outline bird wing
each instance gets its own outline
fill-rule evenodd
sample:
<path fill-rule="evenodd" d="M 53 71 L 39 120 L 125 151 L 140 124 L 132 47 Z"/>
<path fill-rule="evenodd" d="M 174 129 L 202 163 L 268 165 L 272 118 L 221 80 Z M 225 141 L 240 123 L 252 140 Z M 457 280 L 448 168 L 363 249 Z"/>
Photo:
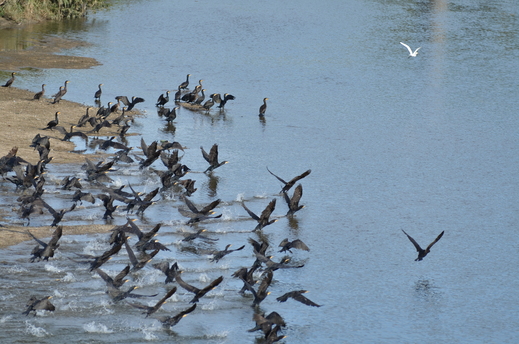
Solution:
<path fill-rule="evenodd" d="M 444 233 L 444 232 L 443 230 L 433 242 L 429 244 L 426 250 L 427 251 L 429 251 L 436 242 L 438 242 L 443 235 Z"/>
<path fill-rule="evenodd" d="M 125 96 L 119 96 L 115 97 L 115 99 L 122 102 L 125 106 L 129 106 L 130 104 L 130 103 L 127 97 Z"/>
<path fill-rule="evenodd" d="M 221 199 L 217 199 L 206 206 L 200 210 L 200 213 L 205 214 L 210 214 L 210 211 L 220 204 L 221 203 Z"/>
<path fill-rule="evenodd" d="M 143 138 L 141 138 L 141 148 L 144 154 L 148 157 L 148 146 L 145 142 Z"/>
<path fill-rule="evenodd" d="M 58 214 L 51 206 L 42 199 L 40 199 L 39 198 L 38 203 L 42 205 L 46 208 L 47 208 L 49 212 L 50 212 L 53 217 L 57 216 Z"/>
<path fill-rule="evenodd" d="M 99 268 L 95 269 L 95 270 L 98 274 L 108 285 L 113 286 L 113 282 L 114 282 L 112 278 L 107 274 Z"/>
<path fill-rule="evenodd" d="M 206 161 L 210 164 L 211 164 L 211 159 L 209 154 L 204 150 L 202 146 L 200 148 L 203 156 Z"/>
<path fill-rule="evenodd" d="M 130 266 L 128 264 L 124 269 L 115 276 L 113 280 L 116 281 L 120 281 L 128 274 L 130 270 Z"/>
<path fill-rule="evenodd" d="M 257 221 L 261 220 L 260 219 L 258 216 L 245 206 L 246 205 L 242 202 L 241 204 L 242 206 L 247 212 L 251 217 Z"/>
<path fill-rule="evenodd" d="M 132 104 L 134 105 L 138 103 L 144 102 L 145 100 L 143 98 L 139 97 L 133 97 L 132 100 Z"/>
<path fill-rule="evenodd" d="M 200 295 L 201 296 L 205 295 L 205 294 L 213 289 L 220 284 L 223 280 L 223 276 L 221 276 L 211 282 L 210 284 L 201 290 Z"/>
<path fill-rule="evenodd" d="M 169 263 L 165 261 L 162 262 L 153 264 L 152 265 L 153 267 L 161 271 L 166 274 L 169 269 Z"/>
<path fill-rule="evenodd" d="M 243 249 L 245 246 L 246 245 L 242 245 L 242 246 L 236 249 L 232 250 L 229 251 L 231 252 L 238 251 Z"/>
<path fill-rule="evenodd" d="M 297 206 L 303 194 L 303 189 L 301 184 L 298 184 L 295 190 L 290 203 L 295 206 Z"/>
<path fill-rule="evenodd" d="M 27 229 L 27 233 L 44 248 L 47 247 L 47 243 L 44 242 L 37 238 L 28 230 Z"/>
<path fill-rule="evenodd" d="M 159 300 L 153 308 L 156 310 L 154 311 L 158 310 L 158 308 L 164 304 L 168 298 L 169 298 L 177 291 L 177 287 L 175 286 L 160 300 Z"/>
<path fill-rule="evenodd" d="M 268 168 L 269 167 L 266 167 L 269 173 L 271 174 L 284 184 L 285 184 L 286 186 L 287 182 L 278 176 L 271 172 Z"/>
<path fill-rule="evenodd" d="M 411 48 L 406 44 L 402 42 L 400 42 L 400 44 L 406 47 L 410 54 L 413 54 L 413 52 Z"/>
<path fill-rule="evenodd" d="M 287 183 L 286 184 L 283 189 L 284 191 L 288 191 L 296 182 L 304 178 L 310 174 L 311 172 L 311 170 L 310 169 L 293 178 Z"/>
<path fill-rule="evenodd" d="M 62 230 L 63 230 L 62 226 L 58 226 L 54 232 L 52 237 L 48 244 L 48 246 L 52 247 L 56 245 L 59 239 L 61 238 L 62 234 Z"/>
<path fill-rule="evenodd" d="M 286 325 L 283 318 L 276 312 L 274 311 L 272 312 L 266 316 L 266 319 L 273 323 L 278 325 L 281 326 L 286 326 Z"/>
<path fill-rule="evenodd" d="M 146 250 L 156 250 L 171 251 L 166 246 L 155 240 L 150 242 L 146 245 Z"/>
<path fill-rule="evenodd" d="M 210 163 L 211 164 L 216 163 L 217 165 L 218 161 L 218 145 L 216 144 L 214 144 L 211 149 L 209 153 Z"/>
<path fill-rule="evenodd" d="M 422 249 L 416 241 L 409 235 L 403 230 L 402 230 L 404 233 L 409 239 L 413 244 L 418 252 L 424 251 Z M 431 243 L 434 244 L 434 243 L 435 242 Z"/>
<path fill-rule="evenodd" d="M 136 308 L 142 309 L 146 311 L 149 311 L 153 309 L 153 307 L 148 306 L 136 303 L 126 301 L 126 303 Z"/>
<path fill-rule="evenodd" d="M 138 261 L 136 257 L 127 240 L 124 240 L 124 242 L 128 255 L 129 258 L 132 265 L 133 266 L 135 267 L 138 263 Z"/>
<path fill-rule="evenodd" d="M 270 285 L 272 281 L 273 275 L 273 274 L 272 270 L 268 270 L 265 274 L 266 274 L 258 288 L 258 294 L 266 292 L 267 289 Z"/>
<path fill-rule="evenodd" d="M 130 226 L 124 226 L 123 231 L 126 232 L 131 233 L 137 235 L 140 240 L 144 234 L 143 233 L 140 229 L 134 222 L 133 220 L 128 220 L 127 224 Z"/>
<path fill-rule="evenodd" d="M 292 247 L 295 248 L 303 250 L 308 251 L 310 250 L 308 246 L 302 241 L 299 239 L 297 239 L 292 242 Z"/>
<path fill-rule="evenodd" d="M 274 198 L 261 213 L 260 219 L 268 219 L 275 208 L 276 203 L 276 199 Z"/>
<path fill-rule="evenodd" d="M 195 310 L 197 306 L 196 304 L 192 304 L 194 305 L 189 308 L 183 311 L 179 312 L 179 314 L 177 314 L 177 318 L 178 316 L 183 317 Z"/>
<path fill-rule="evenodd" d="M 295 300 L 307 305 L 316 307 L 320 307 L 321 306 L 317 304 L 310 300 L 300 293 L 294 293 L 294 294 L 290 296 Z"/>
<path fill-rule="evenodd" d="M 417 53 L 420 48 L 421 50 L 421 47 L 417 48 L 414 52 L 415 55 Z"/>
<path fill-rule="evenodd" d="M 185 282 L 180 276 L 180 274 L 175 275 L 175 279 L 180 286 L 189 292 L 197 294 L 201 290 Z"/>
<path fill-rule="evenodd" d="M 191 211 L 196 214 L 199 214 L 200 212 L 194 204 L 186 197 L 182 197 L 182 199 L 186 204 Z"/>

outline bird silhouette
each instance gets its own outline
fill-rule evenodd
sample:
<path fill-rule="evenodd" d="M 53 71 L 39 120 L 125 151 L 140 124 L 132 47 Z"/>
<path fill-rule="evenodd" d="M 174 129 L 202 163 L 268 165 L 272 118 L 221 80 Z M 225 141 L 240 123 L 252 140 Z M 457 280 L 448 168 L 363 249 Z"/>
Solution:
<path fill-rule="evenodd" d="M 417 261 L 421 261 L 430 251 L 430 250 L 435 243 L 438 242 L 443 235 L 444 231 L 441 232 L 433 242 L 429 244 L 425 250 L 421 248 L 419 244 L 409 235 L 403 230 L 402 230 L 404 233 L 413 244 L 418 252 L 418 257 L 414 260 Z"/>

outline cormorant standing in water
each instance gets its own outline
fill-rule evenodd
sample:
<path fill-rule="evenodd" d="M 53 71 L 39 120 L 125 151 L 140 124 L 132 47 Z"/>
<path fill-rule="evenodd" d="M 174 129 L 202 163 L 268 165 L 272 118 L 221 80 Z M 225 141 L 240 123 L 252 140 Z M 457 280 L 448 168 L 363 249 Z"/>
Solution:
<path fill-rule="evenodd" d="M 98 101 L 100 101 L 101 95 L 102 95 L 102 91 L 101 86 L 103 86 L 103 84 L 99 84 L 98 86 L 98 90 L 95 92 L 94 99 Z"/>
<path fill-rule="evenodd" d="M 189 85 L 189 78 L 191 75 L 192 74 L 187 74 L 186 81 L 182 82 L 178 87 L 180 89 L 186 89 Z"/>
<path fill-rule="evenodd" d="M 259 116 L 264 116 L 265 113 L 267 108 L 267 104 L 266 101 L 270 98 L 264 98 L 263 100 L 263 104 L 260 106 L 259 111 Z"/>
<path fill-rule="evenodd" d="M 161 94 L 158 98 L 156 105 L 156 106 L 161 107 L 163 107 L 168 101 L 169 103 L 169 95 L 170 91 L 166 91 L 165 95 L 163 94 Z"/>

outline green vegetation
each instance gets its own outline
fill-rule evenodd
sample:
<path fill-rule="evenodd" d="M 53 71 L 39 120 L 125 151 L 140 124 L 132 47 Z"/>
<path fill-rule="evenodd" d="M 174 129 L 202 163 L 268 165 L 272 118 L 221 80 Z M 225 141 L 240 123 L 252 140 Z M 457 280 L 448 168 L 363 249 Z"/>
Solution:
<path fill-rule="evenodd" d="M 0 0 L 0 17 L 17 22 L 17 23 L 31 21 L 54 20 L 69 18 L 75 18 L 85 16 L 87 9 L 94 9 L 106 6 L 107 0 Z"/>

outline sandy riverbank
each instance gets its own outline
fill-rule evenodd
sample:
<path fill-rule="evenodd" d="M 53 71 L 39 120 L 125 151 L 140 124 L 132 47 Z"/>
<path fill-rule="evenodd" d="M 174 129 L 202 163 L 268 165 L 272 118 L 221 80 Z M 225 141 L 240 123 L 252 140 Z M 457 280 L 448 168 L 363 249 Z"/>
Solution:
<path fill-rule="evenodd" d="M 85 162 L 85 154 L 71 153 L 74 148 L 74 143 L 62 141 L 63 135 L 56 131 L 42 130 L 49 121 L 53 119 L 55 111 L 60 111 L 60 125 L 69 128 L 85 113 L 87 107 L 80 104 L 64 100 L 52 105 L 50 99 L 43 99 L 39 101 L 33 100 L 34 92 L 13 88 L 6 88 L 0 87 L 0 118 L 2 118 L 2 126 L 0 130 L 0 156 L 6 155 L 12 147 L 18 147 L 18 156 L 36 165 L 38 159 L 38 153 L 29 145 L 36 134 L 49 136 L 51 140 L 51 148 L 52 164 L 67 163 L 80 165 Z M 35 236 L 44 238 L 51 235 L 53 231 L 49 226 L 43 227 L 26 227 L 8 226 L 0 228 L 0 248 L 19 243 L 31 239 L 25 232 L 28 228 Z M 68 226 L 64 223 L 64 234 L 74 234 L 95 233 L 109 231 L 113 226 L 102 225 L 84 226 Z M 103 128 L 103 135 L 110 135 L 108 128 Z M 101 156 L 88 155 L 92 158 L 101 157 Z M 91 128 L 82 129 L 88 132 Z M 9 181 L 0 181 L 5 184 Z M 91 110 L 95 113 L 96 109 Z"/>
<path fill-rule="evenodd" d="M 46 93 L 46 98 L 38 101 L 33 99 L 34 94 L 41 89 L 41 85 L 35 85 L 35 91 L 16 89 L 16 79 L 12 87 L 6 88 L 0 86 L 0 116 L 1 120 L 0 135 L 0 156 L 5 156 L 14 146 L 18 147 L 18 156 L 36 165 L 39 157 L 37 152 L 29 146 L 36 134 L 47 135 L 51 140 L 51 148 L 52 164 L 71 163 L 83 164 L 86 155 L 71 152 L 74 148 L 74 143 L 62 141 L 63 135 L 57 131 L 41 130 L 53 119 L 56 112 L 60 112 L 60 125 L 68 130 L 86 112 L 87 106 L 62 99 L 58 104 L 51 104 L 50 96 L 59 90 L 47 88 Z M 95 59 L 54 54 L 85 43 L 50 37 L 39 42 L 28 50 L 16 51 L 0 51 L 0 61 L 4 70 L 15 71 L 25 67 L 40 68 L 89 68 L 98 64 Z M 42 238 L 50 236 L 54 229 L 47 226 L 39 228 L 9 226 L 4 223 L 5 227 L 0 227 L 0 248 L 31 239 L 25 232 L 27 228 L 37 236 Z M 68 226 L 64 223 L 64 235 L 71 234 L 94 233 L 108 231 L 112 226 L 103 225 L 85 226 Z M 103 127 L 102 135 L 110 135 L 116 132 Z M 8 80 L 0 80 L 2 85 Z M 89 127 L 81 130 L 89 131 Z M 98 109 L 93 109 L 91 115 Z M 73 85 L 72 79 L 69 85 Z"/>

